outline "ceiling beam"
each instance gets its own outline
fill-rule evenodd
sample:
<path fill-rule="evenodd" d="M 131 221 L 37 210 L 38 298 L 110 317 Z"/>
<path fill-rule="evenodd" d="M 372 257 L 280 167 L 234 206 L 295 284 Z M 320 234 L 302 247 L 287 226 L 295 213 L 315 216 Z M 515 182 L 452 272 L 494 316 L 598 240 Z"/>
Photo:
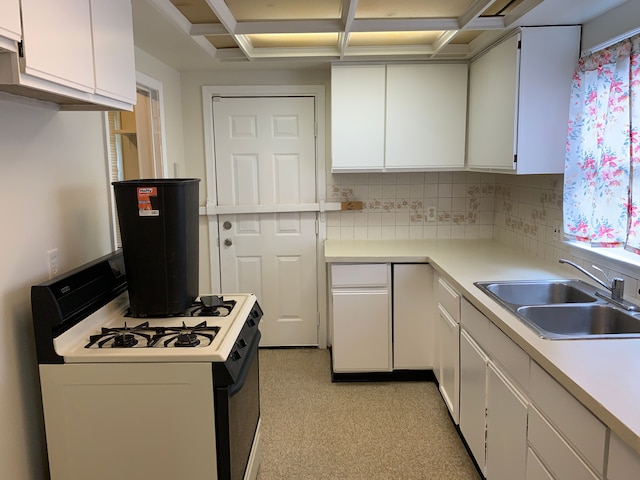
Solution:
<path fill-rule="evenodd" d="M 496 1 L 494 0 L 475 0 L 467 9 L 467 10 L 458 17 L 458 21 L 461 29 L 467 27 L 469 23 L 476 19 L 490 6 Z"/>
<path fill-rule="evenodd" d="M 340 59 L 344 56 L 349 43 L 351 30 L 355 19 L 355 14 L 359 0 L 343 0 L 342 5 L 342 11 L 341 20 L 344 32 L 339 35 L 339 41 L 338 46 L 340 53 Z"/>
<path fill-rule="evenodd" d="M 544 0 L 524 0 L 521 4 L 517 5 L 512 11 L 505 15 L 504 19 L 505 27 L 509 27 L 511 26 L 524 15 L 540 4 Z"/>

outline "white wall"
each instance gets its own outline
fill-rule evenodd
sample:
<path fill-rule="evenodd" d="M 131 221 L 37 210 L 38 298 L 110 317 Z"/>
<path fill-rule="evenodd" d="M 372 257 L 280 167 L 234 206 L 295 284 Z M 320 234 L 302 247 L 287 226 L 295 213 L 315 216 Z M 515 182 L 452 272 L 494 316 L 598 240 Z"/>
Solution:
<path fill-rule="evenodd" d="M 48 279 L 46 250 L 58 247 L 60 271 L 68 270 L 111 251 L 107 180 L 102 113 L 92 112 L 59 112 L 39 106 L 31 106 L 0 99 L 0 197 L 2 229 L 0 256 L 0 403 L 0 477 L 15 480 L 31 480 L 47 478 L 39 387 L 34 345 L 30 301 L 30 287 Z"/>
<path fill-rule="evenodd" d="M 2 229 L 0 259 L 0 406 L 0 478 L 15 480 L 38 480 L 48 478 L 37 367 L 34 344 L 30 300 L 30 287 L 48 279 L 47 250 L 57 247 L 60 272 L 67 271 L 112 251 L 109 209 L 109 183 L 106 158 L 104 114 L 99 112 L 61 112 L 38 103 L 1 94 L 0 99 L 0 197 Z M 139 71 L 163 83 L 167 156 L 170 162 L 184 163 L 180 74 L 141 51 L 136 50 L 136 66 Z"/>
<path fill-rule="evenodd" d="M 640 14 L 640 1 L 636 0 L 628 0 L 628 1 L 583 25 L 582 34 L 582 49 L 587 50 L 610 40 L 618 36 L 639 28 Z"/>

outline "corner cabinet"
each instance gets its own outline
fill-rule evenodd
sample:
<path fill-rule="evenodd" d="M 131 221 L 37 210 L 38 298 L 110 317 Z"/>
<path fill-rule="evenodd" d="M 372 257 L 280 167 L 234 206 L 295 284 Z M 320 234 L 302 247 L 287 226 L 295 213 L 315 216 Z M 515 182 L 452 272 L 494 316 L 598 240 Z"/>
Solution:
<path fill-rule="evenodd" d="M 524 27 L 471 61 L 469 73 L 469 91 L 467 152 L 467 167 L 471 170 L 495 171 L 501 173 L 532 174 L 560 174 L 564 172 L 564 164 L 571 81 L 579 56 L 580 26 L 554 26 L 550 27 Z"/>
<path fill-rule="evenodd" d="M 22 23 L 18 52 L 0 52 L 0 90 L 13 94 L 58 104 L 63 109 L 105 110 L 110 109 L 131 110 L 135 100 L 135 70 L 132 17 L 130 0 L 67 0 L 62 10 L 56 2 L 38 0 L 22 0 L 20 12 Z"/>
<path fill-rule="evenodd" d="M 430 343 L 433 336 L 433 323 L 432 319 L 433 299 L 433 285 L 434 269 L 430 264 L 393 264 L 393 370 L 424 370 L 433 368 L 433 350 Z"/>
<path fill-rule="evenodd" d="M 372 65 L 333 65 L 331 82 L 332 132 L 332 172 L 428 171 L 433 170 L 460 170 L 464 168 L 468 66 L 464 64 L 396 64 L 390 65 L 376 64 Z"/>

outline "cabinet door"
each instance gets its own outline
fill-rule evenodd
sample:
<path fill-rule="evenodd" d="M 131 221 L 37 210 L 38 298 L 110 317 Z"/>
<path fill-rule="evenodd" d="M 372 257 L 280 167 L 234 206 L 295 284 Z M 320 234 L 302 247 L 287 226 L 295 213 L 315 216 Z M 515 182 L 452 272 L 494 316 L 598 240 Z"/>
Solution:
<path fill-rule="evenodd" d="M 87 93 L 94 93 L 94 76 L 91 25 L 91 17 L 89 0 L 65 0 L 63 8 L 58 2 L 35 0 L 22 0 L 22 23 L 25 42 L 24 73 Z"/>
<path fill-rule="evenodd" d="M 100 95 L 117 99 L 132 104 L 136 104 L 136 88 L 134 50 L 132 16 L 130 0 L 91 0 L 91 9 L 95 71 L 95 92 Z"/>
<path fill-rule="evenodd" d="M 393 269 L 393 363 L 394 369 L 425 369 L 432 368 L 433 364 L 432 340 L 433 334 L 433 267 L 427 264 L 394 264 Z"/>
<path fill-rule="evenodd" d="M 463 328 L 460 334 L 460 429 L 478 465 L 483 473 L 485 469 L 486 439 L 486 407 L 487 357 L 477 344 L 473 340 Z"/>
<path fill-rule="evenodd" d="M 554 480 L 553 476 L 547 470 L 531 448 L 529 448 L 527 452 L 527 458 L 526 475 L 525 480 Z"/>
<path fill-rule="evenodd" d="M 517 131 L 517 174 L 553 173 L 564 174 L 567 131 L 567 120 L 569 116 L 569 99 L 572 77 L 578 61 L 580 41 L 580 26 L 561 26 L 557 27 L 523 28 L 521 36 L 522 41 L 520 62 Z"/>
<path fill-rule="evenodd" d="M 387 289 L 379 288 L 369 288 L 355 289 L 336 289 L 332 290 L 333 316 L 333 336 L 332 355 L 334 372 L 382 372 L 391 370 L 391 332 L 390 309 L 390 294 Z"/>
<path fill-rule="evenodd" d="M 527 446 L 527 405 L 525 400 L 511 383 L 493 364 L 489 361 L 487 391 L 487 441 L 486 464 L 486 478 L 493 480 L 512 480 L 525 478 Z"/>
<path fill-rule="evenodd" d="M 360 66 L 333 66 L 331 73 L 331 93 L 332 171 L 381 171 L 384 164 L 385 118 L 385 65 L 362 65 Z"/>
<path fill-rule="evenodd" d="M 385 166 L 387 170 L 397 170 L 460 169 L 464 168 L 466 129 L 466 117 L 468 68 L 466 64 L 434 64 L 430 65 L 387 65 L 386 145 Z"/>
<path fill-rule="evenodd" d="M 612 432 L 609 450 L 609 456 L 607 476 L 607 480 L 625 480 L 631 478 L 640 472 L 640 455 L 624 442 L 620 438 L 619 436 Z"/>
<path fill-rule="evenodd" d="M 470 66 L 469 110 L 468 163 L 469 167 L 504 169 L 514 170 L 516 122 L 518 66 L 519 55 L 518 44 L 520 36 L 516 35 L 505 40 L 475 61 Z"/>
<path fill-rule="evenodd" d="M 439 325 L 441 337 L 440 342 L 440 379 L 439 388 L 442 396 L 450 412 L 455 424 L 459 424 L 459 333 L 460 327 L 443 308 L 439 305 Z"/>
<path fill-rule="evenodd" d="M 22 30 L 20 16 L 20 4 L 19 0 L 2 0 L 0 3 L 0 49 L 4 49 L 12 51 L 17 51 L 16 42 L 21 40 Z"/>

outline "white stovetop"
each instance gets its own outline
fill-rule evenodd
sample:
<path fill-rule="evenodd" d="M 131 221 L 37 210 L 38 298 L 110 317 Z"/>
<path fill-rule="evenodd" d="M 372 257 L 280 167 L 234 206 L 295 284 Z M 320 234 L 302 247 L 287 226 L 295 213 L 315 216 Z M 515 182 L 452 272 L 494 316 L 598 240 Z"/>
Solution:
<path fill-rule="evenodd" d="M 587 281 L 580 273 L 565 266 L 545 261 L 491 240 L 396 240 L 388 241 L 326 240 L 325 245 L 325 260 L 330 263 L 396 262 L 428 262 L 448 279 L 460 293 L 502 330 L 595 415 L 640 454 L 640 339 L 612 339 L 555 341 L 542 339 L 513 315 L 472 284 L 477 281 L 538 279 L 559 278 L 577 278 Z"/>
<path fill-rule="evenodd" d="M 65 363 L 185 362 L 221 362 L 226 360 L 256 300 L 254 294 L 244 294 L 222 295 L 225 301 L 235 300 L 236 304 L 229 316 L 211 317 L 132 318 L 124 316 L 129 304 L 128 295 L 125 293 L 77 325 L 54 340 L 55 352 L 64 357 Z M 161 347 L 139 348 L 84 348 L 89 342 L 89 336 L 99 333 L 102 327 L 122 327 L 125 321 L 130 328 L 146 321 L 150 326 L 179 327 L 184 321 L 187 326 L 193 326 L 205 320 L 207 325 L 221 327 L 209 345 L 187 348 L 167 348 Z"/>

